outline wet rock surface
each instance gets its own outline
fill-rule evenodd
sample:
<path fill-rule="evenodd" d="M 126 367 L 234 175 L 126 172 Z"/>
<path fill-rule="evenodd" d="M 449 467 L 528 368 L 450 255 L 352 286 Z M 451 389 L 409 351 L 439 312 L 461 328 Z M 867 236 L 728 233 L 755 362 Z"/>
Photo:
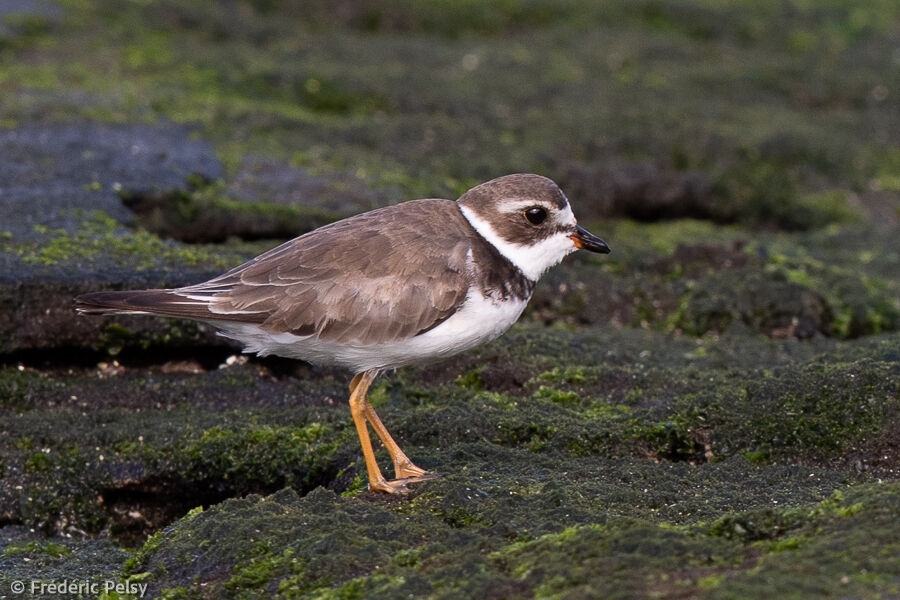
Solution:
<path fill-rule="evenodd" d="M 53 2 L 41 0 L 7 0 L 0 8 L 0 45 L 13 43 L 16 39 L 45 29 L 51 25 L 59 23 L 64 11 L 59 5 Z"/>
<path fill-rule="evenodd" d="M 707 175 L 701 172 L 687 173 L 666 172 L 652 165 L 640 164 L 628 164 L 610 165 L 604 163 L 592 165 L 569 165 L 564 167 L 561 181 L 572 196 L 582 199 L 584 206 L 581 213 L 594 218 L 603 217 L 626 217 L 641 221 L 651 221 L 684 218 L 710 219 L 716 216 L 712 192 L 713 184 Z"/>
<path fill-rule="evenodd" d="M 4 158 L 0 166 L 0 222 L 4 223 L 4 230 L 17 239 L 33 237 L 35 226 L 75 231 L 87 211 L 100 210 L 123 224 L 134 218 L 116 194 L 120 190 L 143 191 L 183 188 L 189 176 L 208 178 L 222 177 L 222 168 L 208 143 L 190 139 L 188 129 L 178 125 L 119 125 L 90 122 L 19 127 L 0 132 L 0 151 Z"/>
<path fill-rule="evenodd" d="M 188 129 L 179 125 L 124 125 L 84 122 L 26 126 L 0 131 L 0 217 L 3 251 L 0 255 L 0 300 L 4 313 L 0 353 L 91 346 L 87 338 L 97 339 L 104 326 L 72 318 L 71 301 L 75 295 L 114 284 L 142 287 L 163 287 L 182 284 L 199 279 L 196 268 L 202 259 L 187 257 L 178 264 L 179 273 L 161 265 L 166 253 L 178 252 L 162 240 L 153 240 L 155 247 L 124 227 L 134 222 L 134 214 L 119 200 L 121 190 L 164 190 L 184 187 L 189 176 L 216 178 L 223 172 L 208 143 L 190 139 Z M 136 333 L 137 337 L 167 336 L 166 328 L 153 324 Z M 207 264 L 218 262 L 207 258 Z"/>
<path fill-rule="evenodd" d="M 300 13 L 282 2 L 105 3 L 68 11 L 48 2 L 14 2 L 0 15 L 0 319 L 0 598 L 9 597 L 15 581 L 145 584 L 153 598 L 583 598 L 887 598 L 899 596 L 900 343 L 899 126 L 891 53 L 900 13 L 888 5 L 734 9 L 690 3 L 470 3 L 453 7 L 424 3 L 311 3 Z M 369 395 L 383 420 L 416 464 L 442 475 L 397 498 L 366 492 L 366 470 L 346 402 L 350 374 L 285 360 L 249 357 L 203 324 L 135 316 L 75 317 L 72 297 L 92 290 L 179 286 L 207 279 L 287 239 L 345 215 L 414 197 L 452 197 L 488 177 L 529 169 L 560 180 L 583 224 L 611 242 L 610 256 L 575 254 L 545 276 L 520 323 L 492 344 L 429 366 L 381 375 Z"/>
<path fill-rule="evenodd" d="M 242 161 L 235 176 L 229 180 L 228 192 L 246 201 L 302 206 L 315 206 L 334 213 L 344 215 L 370 210 L 386 203 L 386 194 L 369 188 L 357 177 L 341 173 L 315 175 L 301 168 L 294 167 L 279 160 L 258 156 L 249 156 Z"/>

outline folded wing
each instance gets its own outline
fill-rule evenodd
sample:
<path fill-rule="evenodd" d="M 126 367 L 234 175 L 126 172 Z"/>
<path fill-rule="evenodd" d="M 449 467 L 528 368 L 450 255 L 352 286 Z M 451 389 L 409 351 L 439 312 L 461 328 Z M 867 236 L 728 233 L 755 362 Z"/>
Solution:
<path fill-rule="evenodd" d="M 471 277 L 469 261 L 471 231 L 453 200 L 417 200 L 373 211 L 326 226 L 290 241 L 208 282 L 172 290 L 144 290 L 128 292 L 100 292 L 79 297 L 76 307 L 82 312 L 150 313 L 212 321 L 219 320 L 252 323 L 271 333 L 286 332 L 344 343 L 375 344 L 411 337 L 433 328 L 451 316 L 465 300 Z"/>

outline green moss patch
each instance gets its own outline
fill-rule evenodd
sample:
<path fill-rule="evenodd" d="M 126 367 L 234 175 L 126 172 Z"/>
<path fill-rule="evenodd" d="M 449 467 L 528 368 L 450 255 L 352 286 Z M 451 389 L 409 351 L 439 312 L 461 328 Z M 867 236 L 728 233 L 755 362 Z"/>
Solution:
<path fill-rule="evenodd" d="M 211 587 L 233 596 L 320 597 L 364 597 L 369 594 L 484 597 L 494 595 L 517 598 L 603 592 L 610 597 L 620 598 L 690 591 L 696 597 L 750 597 L 776 585 L 791 597 L 803 597 L 815 575 L 837 587 L 818 585 L 820 593 L 892 594 L 896 584 L 891 575 L 898 566 L 888 525 L 900 509 L 895 483 L 860 487 L 849 495 L 835 494 L 821 503 L 747 513 L 712 524 L 675 525 L 638 518 L 608 516 L 595 520 L 571 512 L 550 527 L 551 531 L 534 537 L 514 533 L 530 510 L 524 488 L 516 491 L 504 517 L 492 525 L 481 520 L 448 522 L 441 514 L 428 511 L 427 493 L 398 508 L 384 501 L 341 498 L 320 490 L 302 499 L 287 490 L 266 498 L 255 496 L 229 502 L 179 523 L 144 553 L 135 568 L 146 569 L 155 588 L 182 588 L 189 592 Z M 764 543 L 756 536 L 722 535 L 765 514 L 787 525 L 768 534 Z M 494 502 L 491 483 L 482 488 L 458 488 L 459 497 L 486 504 Z M 179 557 L 192 555 L 194 579 L 189 580 Z M 875 536 L 883 550 L 873 557 L 866 537 Z M 446 496 L 454 486 L 443 485 L 442 495 Z"/>
<path fill-rule="evenodd" d="M 102 259 L 106 264 L 125 265 L 138 270 L 144 270 L 166 266 L 218 268 L 222 269 L 240 260 L 234 256 L 223 255 L 220 250 L 196 247 L 183 247 L 163 240 L 155 235 L 145 231 L 127 232 L 114 220 L 101 211 L 93 211 L 84 215 L 84 219 L 73 234 L 63 229 L 52 229 L 39 225 L 35 226 L 36 240 L 17 244 L 15 240 L 4 242 L 3 251 L 15 254 L 25 263 L 46 266 L 54 266 L 68 264 L 81 265 L 86 262 L 97 263 Z"/>
<path fill-rule="evenodd" d="M 0 419 L 0 596 L 13 580 L 115 577 L 149 583 L 151 598 L 561 597 L 856 598 L 897 597 L 898 356 L 900 236 L 896 236 L 898 147 L 895 60 L 898 7 L 893 1 L 812 3 L 503 0 L 487 1 L 292 3 L 280 0 L 95 2 L 68 0 L 60 22 L 9 21 L 0 41 L 0 126 L 13 158 L 2 163 L 1 191 L 23 203 L 46 189 L 37 214 L 0 226 L 1 318 Z M 197 326 L 129 317 L 93 321 L 73 318 L 71 297 L 95 289 L 184 285 L 200 281 L 267 249 L 266 237 L 289 237 L 348 213 L 416 197 L 452 197 L 489 178 L 519 170 L 543 173 L 560 181 L 582 223 L 612 244 L 609 257 L 577 253 L 543 279 L 524 321 L 494 343 L 437 364 L 381 376 L 371 396 L 386 424 L 416 464 L 443 475 L 400 498 L 367 493 L 364 465 L 346 402 L 348 375 L 333 370 L 256 361 L 217 368 L 233 350 Z M 137 232 L 123 228 L 129 214 L 112 192 L 118 180 L 138 213 Z M 106 213 L 59 211 L 55 200 L 76 201 Z M 131 156 L 130 137 L 147 138 L 151 151 Z M 389 477 L 388 454 L 376 443 L 376 457 Z"/>
<path fill-rule="evenodd" d="M 601 461 L 623 461 L 631 468 L 650 457 L 662 464 L 704 465 L 738 460 L 766 467 L 794 464 L 835 465 L 851 454 L 866 468 L 890 469 L 882 459 L 882 441 L 889 438 L 897 420 L 897 364 L 891 335 L 867 348 L 831 345 L 826 353 L 785 360 L 788 345 L 739 336 L 699 346 L 689 340 L 636 331 L 570 333 L 523 326 L 446 374 L 407 370 L 381 380 L 371 396 L 390 431 L 419 465 L 439 472 L 486 476 L 504 464 L 503 486 L 527 492 L 512 480 L 539 481 L 538 489 L 548 486 L 553 464 L 589 465 Z M 66 378 L 65 401 L 60 403 L 61 379 L 12 369 L 0 381 L 12 391 L 8 441 L 1 453 L 8 493 L 3 504 L 11 519 L 52 531 L 69 526 L 95 532 L 108 528 L 134 542 L 198 504 L 209 505 L 231 496 L 290 487 L 303 492 L 321 485 L 357 492 L 364 486 L 364 467 L 346 404 L 346 382 L 330 378 L 280 382 L 253 364 L 198 375 L 124 374 L 112 379 Z M 485 513 L 444 503 L 437 495 L 435 509 L 452 522 L 494 521 L 494 507 Z M 493 375 L 489 366 L 502 363 L 536 375 L 516 387 Z M 470 371 L 481 364 L 481 386 L 471 386 L 457 374 Z M 386 472 L 391 473 L 385 451 L 376 452 Z M 594 465 L 583 476 L 598 476 Z M 564 486 L 562 498 L 576 492 Z M 560 359 L 573 366 L 558 368 Z"/>

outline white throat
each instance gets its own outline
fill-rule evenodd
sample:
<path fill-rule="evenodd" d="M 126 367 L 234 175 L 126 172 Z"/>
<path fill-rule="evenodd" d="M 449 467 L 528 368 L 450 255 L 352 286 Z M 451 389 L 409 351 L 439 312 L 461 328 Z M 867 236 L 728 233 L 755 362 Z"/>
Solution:
<path fill-rule="evenodd" d="M 477 215 L 468 207 L 460 205 L 462 213 L 475 230 L 526 276 L 529 280 L 536 282 L 547 269 L 557 264 L 566 256 L 577 249 L 568 235 L 562 232 L 531 244 L 519 244 L 508 242 L 498 235 L 490 223 Z M 571 211 L 567 206 L 567 210 L 571 216 Z M 570 219 L 575 222 L 573 215 Z"/>

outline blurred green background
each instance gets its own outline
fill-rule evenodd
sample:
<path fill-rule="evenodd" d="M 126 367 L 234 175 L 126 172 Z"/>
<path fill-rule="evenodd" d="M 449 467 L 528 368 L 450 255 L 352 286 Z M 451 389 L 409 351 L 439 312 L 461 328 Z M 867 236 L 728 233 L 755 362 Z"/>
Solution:
<path fill-rule="evenodd" d="M 392 200 L 426 196 L 456 196 L 472 185 L 507 172 L 537 171 L 557 179 L 584 213 L 600 215 L 625 213 L 654 220 L 674 214 L 804 229 L 842 217 L 836 193 L 864 194 L 873 190 L 899 191 L 900 57 L 897 42 L 900 7 L 891 0 L 762 1 L 719 0 L 573 2 L 542 0 L 386 2 L 379 1 L 291 2 L 285 0 L 164 2 L 64 0 L 64 19 L 52 8 L 48 16 L 7 14 L 5 29 L 21 34 L 3 38 L 0 107 L 3 126 L 12 127 L 37 120 L 89 118 L 120 122 L 171 120 L 198 126 L 233 176 L 252 153 L 321 173 L 338 173 L 389 193 Z M 650 209 L 604 206 L 603 179 L 633 165 L 645 166 L 644 183 L 678 183 L 691 173 L 700 173 L 693 207 L 674 206 L 655 215 Z"/>

